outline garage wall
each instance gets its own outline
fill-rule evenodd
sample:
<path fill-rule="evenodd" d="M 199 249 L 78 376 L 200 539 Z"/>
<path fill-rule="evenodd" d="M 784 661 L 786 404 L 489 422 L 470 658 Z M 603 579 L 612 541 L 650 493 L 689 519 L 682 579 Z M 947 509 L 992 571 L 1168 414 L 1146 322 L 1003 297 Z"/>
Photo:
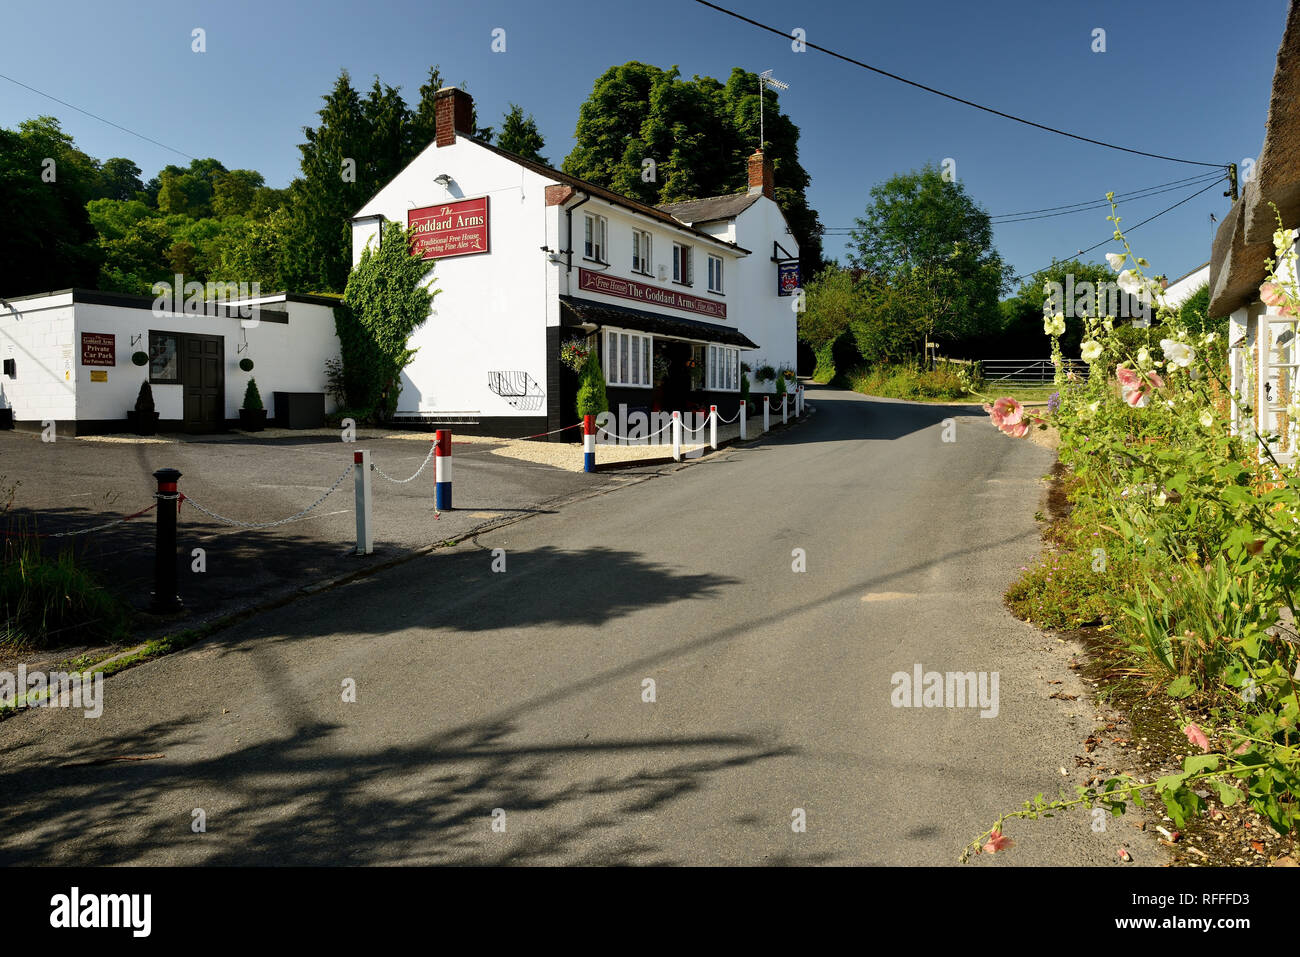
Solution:
<path fill-rule="evenodd" d="M 0 376 L 0 409 L 11 409 L 16 422 L 39 428 L 41 421 L 67 422 L 76 418 L 76 398 L 74 379 L 77 359 L 73 330 L 73 309 L 71 292 L 49 296 L 12 301 L 8 307 L 0 304 L 0 358 L 15 360 L 16 379 Z"/>

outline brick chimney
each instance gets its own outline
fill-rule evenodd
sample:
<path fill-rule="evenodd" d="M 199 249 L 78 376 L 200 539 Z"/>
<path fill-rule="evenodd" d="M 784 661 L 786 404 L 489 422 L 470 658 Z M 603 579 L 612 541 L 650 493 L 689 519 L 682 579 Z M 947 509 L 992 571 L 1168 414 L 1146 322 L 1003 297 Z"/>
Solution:
<path fill-rule="evenodd" d="M 445 87 L 438 90 L 435 95 L 436 145 L 441 148 L 455 144 L 457 131 L 467 134 L 472 133 L 473 100 L 469 94 L 455 87 Z"/>
<path fill-rule="evenodd" d="M 748 159 L 748 182 L 750 195 L 760 192 L 770 199 L 774 199 L 774 174 L 772 162 L 766 158 L 761 150 L 756 150 Z"/>

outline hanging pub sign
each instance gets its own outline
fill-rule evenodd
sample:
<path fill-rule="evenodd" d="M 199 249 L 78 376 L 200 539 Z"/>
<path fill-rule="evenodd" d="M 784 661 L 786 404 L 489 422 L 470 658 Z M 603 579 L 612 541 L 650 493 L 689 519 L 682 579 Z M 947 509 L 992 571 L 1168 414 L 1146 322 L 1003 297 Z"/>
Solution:
<path fill-rule="evenodd" d="M 86 366 L 115 366 L 115 334 L 82 332 L 81 337 L 81 365 Z"/>
<path fill-rule="evenodd" d="M 424 259 L 438 259 L 489 252 L 488 196 L 476 199 L 452 202 L 407 211 L 412 251 Z"/>
<path fill-rule="evenodd" d="M 782 296 L 791 296 L 800 283 L 799 264 L 797 260 L 792 262 L 779 262 L 778 267 L 778 294 Z"/>

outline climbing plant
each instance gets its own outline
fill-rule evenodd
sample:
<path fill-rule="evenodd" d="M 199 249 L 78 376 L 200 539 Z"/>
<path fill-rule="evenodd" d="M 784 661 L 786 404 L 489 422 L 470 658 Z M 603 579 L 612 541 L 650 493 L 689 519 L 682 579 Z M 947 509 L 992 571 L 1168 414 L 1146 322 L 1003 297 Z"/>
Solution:
<path fill-rule="evenodd" d="M 432 301 L 439 291 L 432 286 L 432 265 L 411 253 L 408 232 L 398 223 L 385 223 L 378 249 L 368 245 L 348 279 L 342 307 L 335 308 L 335 323 L 341 347 L 344 389 L 349 407 L 364 420 L 383 421 L 393 416 L 401 393 L 400 376 L 418 351 L 409 347 L 409 338 L 428 318 Z"/>

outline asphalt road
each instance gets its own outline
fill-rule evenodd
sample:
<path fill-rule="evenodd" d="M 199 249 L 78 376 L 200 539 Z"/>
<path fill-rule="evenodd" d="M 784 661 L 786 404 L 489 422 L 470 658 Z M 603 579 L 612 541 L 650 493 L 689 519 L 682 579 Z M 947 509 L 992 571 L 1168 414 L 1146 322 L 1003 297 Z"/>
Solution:
<path fill-rule="evenodd" d="M 120 674 L 106 682 L 104 716 L 90 721 L 69 710 L 36 710 L 0 724 L 0 863 L 210 863 L 946 864 L 1001 811 L 1085 779 L 1072 758 L 1097 722 L 1061 645 L 1008 615 L 999 596 L 1040 545 L 1034 519 L 1050 452 L 998 434 L 976 410 L 902 404 L 821 389 L 811 422 L 752 447 L 727 451 L 675 472 L 566 506 L 248 621 L 190 650 Z M 1116 848 L 1127 843 L 1138 864 L 1159 863 L 1158 850 L 1126 822 L 1095 833 L 1085 812 L 1008 826 L 1017 846 L 973 865 L 1116 863 Z M 997 709 L 892 706 L 893 674 L 923 670 L 998 673 Z M 64 763 L 150 754 L 161 757 L 60 767 Z M 192 831 L 195 808 L 205 811 L 207 832 Z M 807 571 L 793 571 L 794 549 L 804 549 Z M 955 442 L 941 441 L 948 417 L 955 418 Z M 341 700 L 348 679 L 356 682 L 356 702 Z M 1053 690 L 1082 694 L 1076 701 L 1048 698 Z M 792 829 L 801 808 L 807 830 Z"/>

